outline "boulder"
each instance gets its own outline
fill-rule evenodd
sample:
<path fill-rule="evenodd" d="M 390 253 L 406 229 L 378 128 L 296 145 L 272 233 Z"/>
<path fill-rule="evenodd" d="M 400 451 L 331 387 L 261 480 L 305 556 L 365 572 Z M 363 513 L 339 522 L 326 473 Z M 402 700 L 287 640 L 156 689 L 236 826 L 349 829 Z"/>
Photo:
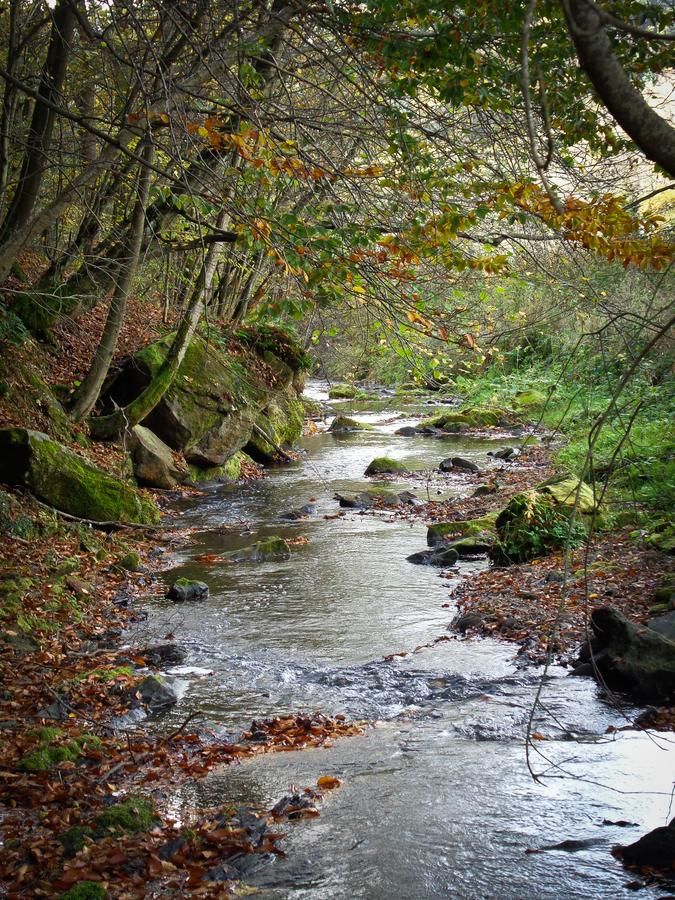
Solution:
<path fill-rule="evenodd" d="M 459 558 L 466 558 L 489 553 L 493 547 L 495 542 L 495 537 L 493 533 L 487 532 L 483 532 L 470 537 L 461 538 L 448 544 L 448 549 L 457 553 Z"/>
<path fill-rule="evenodd" d="M 189 473 L 186 464 L 179 465 L 174 458 L 171 448 L 167 445 L 149 429 L 141 425 L 136 425 L 129 434 L 128 443 L 133 464 L 134 475 L 139 483 L 153 487 L 167 489 L 171 489 L 188 477 Z"/>
<path fill-rule="evenodd" d="M 512 447 L 506 447 L 493 452 L 489 450 L 487 455 L 491 456 L 495 459 L 499 459 L 505 461 L 510 461 L 518 457 L 521 452 L 518 448 Z"/>
<path fill-rule="evenodd" d="M 494 560 L 501 564 L 525 562 L 568 546 L 576 547 L 585 539 L 586 533 L 583 517 L 595 510 L 595 498 L 591 487 L 572 476 L 563 476 L 540 484 L 535 489 L 515 495 L 496 520 L 498 540 L 493 553 Z M 573 509 L 578 513 L 571 522 L 570 518 Z"/>
<path fill-rule="evenodd" d="M 295 521 L 305 519 L 316 515 L 317 509 L 315 505 L 309 502 L 298 509 L 296 509 L 284 512 L 279 515 L 279 519 L 285 521 Z"/>
<path fill-rule="evenodd" d="M 304 408 L 298 396 L 297 374 L 289 365 L 266 351 L 263 361 L 274 371 L 274 388 L 263 380 L 259 355 L 251 348 L 252 359 L 229 353 L 218 343 L 196 335 L 190 344 L 175 379 L 160 401 L 143 423 L 171 449 L 181 451 L 189 464 L 204 469 L 222 466 L 251 441 L 254 422 L 260 424 L 279 445 L 300 435 L 304 419 Z M 143 349 L 126 361 L 108 387 L 103 398 L 104 412 L 114 409 L 114 403 L 123 406 L 139 395 L 159 371 L 172 344 L 173 335 L 169 335 Z M 267 445 L 260 448 L 260 456 L 267 460 L 275 451 Z"/>
<path fill-rule="evenodd" d="M 461 457 L 451 457 L 443 460 L 439 465 L 439 469 L 444 472 L 456 470 L 461 470 L 473 473 L 478 473 L 480 470 L 478 466 L 471 461 Z"/>
<path fill-rule="evenodd" d="M 499 485 L 495 482 L 490 482 L 485 484 L 480 485 L 472 492 L 471 496 L 474 497 L 486 496 L 491 495 L 497 493 L 499 489 Z"/>
<path fill-rule="evenodd" d="M 459 558 L 459 553 L 453 548 L 446 548 L 440 547 L 429 550 L 421 551 L 410 555 L 406 558 L 408 562 L 415 564 L 428 565 L 443 567 L 450 567 L 454 565 Z"/>
<path fill-rule="evenodd" d="M 419 433 L 415 427 L 411 426 L 404 426 L 396 430 L 395 434 L 400 436 L 411 437 L 415 436 Z"/>
<path fill-rule="evenodd" d="M 335 417 L 328 430 L 332 433 L 348 433 L 368 430 L 372 430 L 372 426 L 366 423 L 361 423 L 356 420 L 345 416 L 339 415 Z"/>
<path fill-rule="evenodd" d="M 614 855 L 620 857 L 626 865 L 640 869 L 646 868 L 659 870 L 671 874 L 675 868 L 675 818 L 673 818 L 668 826 L 657 827 L 630 845 L 615 848 Z"/>
<path fill-rule="evenodd" d="M 495 523 L 498 516 L 498 512 L 491 512 L 482 517 L 474 519 L 437 523 L 428 527 L 427 534 L 427 545 L 432 546 L 447 543 L 453 539 L 490 535 L 493 543 L 495 535 Z"/>
<path fill-rule="evenodd" d="M 278 448 L 285 450 L 290 449 L 294 442 L 301 436 L 304 423 L 304 406 L 301 399 L 292 391 L 287 391 L 275 395 L 256 416 L 254 422 L 255 427 L 243 450 L 258 463 L 267 464 L 278 461 Z"/>
<path fill-rule="evenodd" d="M 165 678 L 153 675 L 149 675 L 137 686 L 136 690 L 145 706 L 154 711 L 176 704 L 178 699 L 178 695 L 171 682 Z"/>
<path fill-rule="evenodd" d="M 650 618 L 647 623 L 647 627 L 652 630 L 669 639 L 670 641 L 675 642 L 675 609 L 655 618 Z"/>
<path fill-rule="evenodd" d="M 439 428 L 443 431 L 452 433 L 463 430 L 499 426 L 506 426 L 512 423 L 513 415 L 503 410 L 485 407 L 468 407 L 460 411 L 444 412 L 419 423 L 418 428 L 423 429 L 427 427 Z"/>
<path fill-rule="evenodd" d="M 369 395 L 354 385 L 348 384 L 340 383 L 332 386 L 329 390 L 329 399 L 366 399 Z"/>
<path fill-rule="evenodd" d="M 159 512 L 152 502 L 144 498 L 132 487 L 104 472 L 72 451 L 52 440 L 45 434 L 23 428 L 0 429 L 0 457 L 2 461 L 2 479 L 8 483 L 26 485 L 36 497 L 58 510 L 77 517 L 102 522 L 117 522 L 125 524 L 156 524 L 159 520 Z"/>
<path fill-rule="evenodd" d="M 209 590 L 208 585 L 203 582 L 184 578 L 178 578 L 172 585 L 167 592 L 166 597 L 176 602 L 188 602 L 204 600 L 208 598 L 209 594 Z"/>
<path fill-rule="evenodd" d="M 135 655 L 142 657 L 148 664 L 158 668 L 181 664 L 187 657 L 187 652 L 184 648 L 173 642 L 163 642 L 149 645 L 138 650 Z"/>
<path fill-rule="evenodd" d="M 589 658 L 592 652 L 594 664 L 608 688 L 625 691 L 641 701 L 662 705 L 672 703 L 675 698 L 675 642 L 650 628 L 632 623 L 619 611 L 611 607 L 604 607 L 593 611 L 591 621 L 594 636 L 591 645 L 580 657 L 581 665 L 575 669 L 575 674 L 587 674 L 585 659 Z"/>
<path fill-rule="evenodd" d="M 378 457 L 371 461 L 365 471 L 366 476 L 402 473 L 408 471 L 407 467 L 401 462 L 388 457 Z"/>

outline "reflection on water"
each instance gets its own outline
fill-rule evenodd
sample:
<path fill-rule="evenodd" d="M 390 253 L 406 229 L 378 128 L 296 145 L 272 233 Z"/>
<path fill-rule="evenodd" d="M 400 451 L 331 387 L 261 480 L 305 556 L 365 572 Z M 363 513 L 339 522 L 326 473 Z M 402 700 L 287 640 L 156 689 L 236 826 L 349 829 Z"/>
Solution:
<path fill-rule="evenodd" d="M 627 842 L 666 819 L 673 770 L 668 746 L 631 732 L 605 736 L 607 725 L 623 723 L 617 712 L 600 700 L 591 681 L 566 678 L 563 670 L 550 673 L 534 728 L 547 739 L 536 743 L 533 767 L 548 774 L 544 786 L 534 783 L 526 768 L 523 739 L 540 673 L 515 668 L 512 648 L 490 640 L 450 641 L 387 662 L 382 657 L 428 643 L 446 633 L 453 609 L 443 607 L 453 583 L 486 565 L 484 561 L 461 563 L 451 580 L 434 569 L 407 564 L 405 556 L 424 547 L 426 527 L 387 515 L 367 516 L 351 509 L 339 518 L 334 492 L 356 492 L 372 485 L 362 474 L 371 458 L 385 454 L 404 461 L 411 471 L 429 470 L 447 455 L 462 454 L 486 469 L 494 442 L 457 436 L 446 440 L 398 437 L 393 431 L 415 418 L 399 418 L 391 397 L 374 412 L 357 417 L 374 424 L 374 431 L 342 436 L 323 434 L 304 439 L 305 458 L 249 486 L 216 486 L 183 506 L 180 522 L 203 529 L 166 580 L 182 575 L 207 580 L 212 596 L 204 603 L 177 607 L 155 598 L 147 600 L 146 636 L 163 637 L 169 630 L 189 649 L 190 689 L 160 727 L 171 728 L 193 709 L 205 710 L 223 730 L 237 732 L 254 718 L 311 709 L 380 721 L 363 737 L 344 740 L 327 750 L 271 755 L 237 766 L 185 788 L 173 801 L 178 820 L 189 808 L 229 801 L 272 803 L 293 783 L 312 784 L 321 773 L 343 777 L 346 785 L 328 798 L 321 819 L 289 827 L 286 859 L 259 867 L 249 879 L 274 898 L 536 898 L 633 896 L 624 885 L 631 880 L 608 852 L 612 843 Z M 194 557 L 244 546 L 266 535 L 307 536 L 309 543 L 295 549 L 289 562 L 203 566 Z M 423 475 L 391 486 L 414 491 L 421 498 L 458 495 L 471 490 L 460 477 Z M 559 852 L 525 855 L 526 849 L 567 839 L 601 837 L 605 843 L 571 855 Z M 292 523 L 278 517 L 311 501 L 317 506 L 316 516 Z M 639 822 L 634 831 L 602 825 L 603 819 Z M 649 888 L 642 892 L 654 898 L 663 892 Z"/>

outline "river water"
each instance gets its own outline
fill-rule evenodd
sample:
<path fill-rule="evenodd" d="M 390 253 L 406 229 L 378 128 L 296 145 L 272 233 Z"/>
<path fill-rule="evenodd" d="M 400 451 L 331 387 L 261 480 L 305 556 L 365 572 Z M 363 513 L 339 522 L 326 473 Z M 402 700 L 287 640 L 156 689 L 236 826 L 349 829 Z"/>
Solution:
<path fill-rule="evenodd" d="M 486 639 L 452 640 L 404 657 L 382 658 L 444 636 L 455 611 L 445 607 L 456 578 L 443 578 L 437 569 L 409 564 L 404 557 L 425 547 L 426 526 L 387 514 L 363 515 L 352 509 L 339 518 L 335 492 L 353 492 L 373 486 L 362 474 L 371 458 L 385 454 L 404 461 L 410 470 L 430 470 L 446 455 L 463 455 L 486 467 L 492 441 L 456 436 L 446 441 L 396 436 L 394 430 L 420 417 L 398 418 L 393 399 L 356 415 L 374 430 L 347 435 L 318 434 L 302 440 L 306 455 L 296 463 L 271 471 L 265 479 L 241 486 L 215 485 L 183 504 L 176 521 L 197 528 L 195 544 L 181 551 L 166 581 L 182 575 L 206 580 L 211 590 L 207 602 L 176 606 L 156 596 L 144 602 L 149 617 L 137 639 L 174 635 L 189 650 L 188 667 L 172 670 L 186 680 L 187 692 L 159 727 L 171 729 L 193 710 L 203 710 L 222 732 L 235 733 L 249 726 L 252 719 L 311 710 L 378 722 L 362 736 L 337 741 L 332 748 L 265 755 L 186 786 L 171 801 L 178 821 L 192 809 L 231 801 L 272 805 L 293 785 L 312 785 L 323 773 L 340 777 L 344 786 L 327 796 L 319 819 L 288 825 L 283 860 L 252 859 L 245 879 L 271 898 L 406 900 L 441 898 L 610 898 L 635 896 L 626 885 L 633 879 L 609 853 L 613 843 L 630 843 L 647 830 L 667 822 L 674 771 L 672 745 L 663 737 L 629 731 L 606 735 L 607 725 L 624 725 L 623 715 L 601 698 L 591 680 L 568 678 L 564 670 L 553 670 L 547 678 L 534 728 L 547 739 L 535 742 L 534 769 L 547 775 L 536 784 L 526 766 L 524 736 L 542 671 L 517 666 L 513 646 Z M 196 556 L 242 547 L 270 534 L 309 539 L 288 561 L 231 565 L 201 565 Z M 471 491 L 461 478 L 436 475 L 390 486 L 436 499 Z M 592 845 L 573 853 L 553 850 L 527 855 L 525 850 L 570 839 L 592 840 Z M 281 521 L 279 516 L 314 500 L 318 514 L 297 522 Z M 461 562 L 458 571 L 465 577 L 488 563 Z M 640 895 L 655 899 L 669 892 L 648 886 Z M 637 828 L 602 823 L 620 820 L 638 823 Z"/>

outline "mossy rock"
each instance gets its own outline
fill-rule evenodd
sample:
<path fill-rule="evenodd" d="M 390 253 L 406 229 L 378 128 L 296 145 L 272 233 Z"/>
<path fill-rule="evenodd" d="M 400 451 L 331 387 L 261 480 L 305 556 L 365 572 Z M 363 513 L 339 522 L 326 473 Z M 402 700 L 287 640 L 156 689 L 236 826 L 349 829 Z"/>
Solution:
<path fill-rule="evenodd" d="M 255 418 L 256 429 L 251 433 L 250 438 L 244 448 L 245 452 L 257 462 L 267 464 L 277 459 L 277 447 L 288 449 L 301 437 L 305 418 L 303 402 L 292 390 L 286 393 L 279 393 Z"/>
<path fill-rule="evenodd" d="M 102 884 L 90 881 L 83 881 L 78 883 L 61 895 L 60 900 L 106 900 L 108 895 Z"/>
<path fill-rule="evenodd" d="M 234 562 L 262 562 L 284 560 L 289 559 L 291 554 L 290 547 L 286 540 L 276 535 L 272 535 L 255 543 L 254 545 L 224 554 L 226 558 Z"/>
<path fill-rule="evenodd" d="M 464 538 L 477 536 L 485 532 L 490 533 L 494 536 L 496 532 L 496 522 L 499 512 L 495 511 L 475 519 L 436 523 L 428 527 L 427 534 L 427 545 L 434 546 L 446 542 L 452 537 Z"/>
<path fill-rule="evenodd" d="M 525 409 L 529 409 L 543 406 L 547 400 L 547 396 L 541 391 L 534 389 L 521 391 L 516 394 L 513 400 L 514 408 L 518 410 Z"/>
<path fill-rule="evenodd" d="M 535 487 L 537 491 L 549 494 L 555 501 L 557 505 L 571 508 L 575 507 L 580 514 L 592 514 L 596 509 L 596 500 L 593 490 L 589 485 L 572 475 L 562 475 L 551 478 Z"/>
<path fill-rule="evenodd" d="M 95 823 L 98 832 L 124 832 L 130 834 L 148 831 L 160 822 L 152 801 L 148 798 L 136 796 L 131 796 L 126 799 L 114 804 L 96 818 Z"/>
<path fill-rule="evenodd" d="M 123 569 L 132 572 L 139 572 L 141 563 L 140 555 L 134 551 L 130 551 L 119 560 L 118 565 Z"/>
<path fill-rule="evenodd" d="M 241 476 L 241 472 L 242 464 L 246 461 L 251 461 L 250 457 L 242 451 L 238 451 L 222 465 L 218 466 L 202 467 L 194 465 L 189 465 L 189 480 L 196 482 L 207 482 L 220 480 L 231 481 L 237 481 Z"/>
<path fill-rule="evenodd" d="M 344 383 L 340 383 L 332 386 L 329 390 L 329 399 L 345 399 L 349 400 L 358 399 L 366 399 L 369 395 L 354 385 Z"/>
<path fill-rule="evenodd" d="M 409 471 L 403 463 L 397 460 L 387 457 L 377 457 L 370 462 L 364 473 L 367 476 L 389 474 L 405 473 Z"/>
<path fill-rule="evenodd" d="M 521 563 L 557 551 L 578 546 L 586 538 L 586 529 L 578 516 L 570 521 L 572 510 L 566 502 L 569 496 L 566 491 L 562 491 L 563 502 L 558 503 L 552 492 L 533 490 L 515 495 L 504 510 L 497 516 L 496 525 L 498 540 L 493 549 L 493 559 L 500 563 Z"/>
<path fill-rule="evenodd" d="M 344 433 L 373 430 L 373 426 L 367 423 L 362 423 L 347 416 L 339 415 L 335 417 L 328 430 L 332 433 Z"/>
<path fill-rule="evenodd" d="M 156 524 L 159 520 L 159 513 L 154 504 L 144 498 L 133 488 L 109 475 L 42 433 L 22 428 L 0 429 L 0 456 L 3 460 L 3 477 L 8 483 L 25 485 L 40 499 L 56 509 L 81 518 L 130 524 Z"/>
<path fill-rule="evenodd" d="M 444 412 L 421 421 L 417 427 L 421 429 L 430 427 L 448 431 L 454 431 L 462 429 L 474 429 L 511 424 L 513 417 L 503 410 L 492 408 L 468 407 L 459 411 Z"/>
<path fill-rule="evenodd" d="M 647 543 L 664 553 L 671 554 L 675 553 L 675 525 L 670 523 L 662 525 L 651 533 L 646 539 Z"/>

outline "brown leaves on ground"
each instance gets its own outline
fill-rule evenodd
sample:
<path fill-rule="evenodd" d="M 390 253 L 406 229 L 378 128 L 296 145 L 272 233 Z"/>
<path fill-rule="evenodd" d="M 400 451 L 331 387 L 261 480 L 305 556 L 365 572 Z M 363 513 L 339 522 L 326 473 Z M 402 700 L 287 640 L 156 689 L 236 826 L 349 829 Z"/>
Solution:
<path fill-rule="evenodd" d="M 103 883 L 112 897 L 135 898 L 177 891 L 200 897 L 227 897 L 238 875 L 231 860 L 248 853 L 279 853 L 274 822 L 317 815 L 322 793 L 338 787 L 338 780 L 326 775 L 315 788 L 296 791 L 270 811 L 223 808 L 191 822 L 189 831 L 180 831 L 165 813 L 179 786 L 221 766 L 236 763 L 263 753 L 331 746 L 334 739 L 363 733 L 364 725 L 320 714 L 283 716 L 254 723 L 236 742 L 220 740 L 210 733 L 192 733 L 183 728 L 166 739 L 142 732 L 117 735 L 110 730 L 109 721 L 138 703 L 135 686 L 144 675 L 133 668 L 146 662 L 138 651 L 117 651 L 119 635 L 133 612 L 111 601 L 137 590 L 152 591 L 153 575 L 123 572 L 116 564 L 129 549 L 124 536 L 104 534 L 57 521 L 25 496 L 14 492 L 12 516 L 32 524 L 31 541 L 0 535 L 0 579 L 31 579 L 21 585 L 21 603 L 12 615 L 4 605 L 0 610 L 0 803 L 3 809 L 0 895 L 55 898 L 74 883 L 87 880 Z M 96 818 L 116 800 L 139 795 L 151 796 L 160 817 L 151 830 L 134 835 L 97 833 Z M 26 771 L 25 756 L 46 747 L 64 753 L 47 771 Z M 81 848 L 69 855 L 61 838 L 71 829 L 86 829 Z M 133 540 L 148 569 L 150 552 L 162 537 L 158 533 L 151 544 Z M 60 720 L 45 719 L 46 707 L 59 705 Z M 46 725 L 57 727 L 45 745 L 38 729 Z M 170 533 L 167 542 L 185 541 L 187 534 Z"/>
<path fill-rule="evenodd" d="M 520 654 L 534 662 L 544 662 L 550 650 L 557 660 L 567 663 L 586 637 L 587 623 L 594 608 L 609 605 L 614 606 L 634 621 L 644 622 L 648 617 L 655 585 L 672 567 L 672 561 L 663 554 L 641 547 L 625 532 L 595 537 L 590 548 L 581 547 L 572 553 L 567 581 L 563 584 L 565 564 L 562 555 L 556 554 L 521 565 L 490 569 L 462 583 L 453 593 L 461 616 L 472 616 L 471 629 L 521 644 Z"/>

